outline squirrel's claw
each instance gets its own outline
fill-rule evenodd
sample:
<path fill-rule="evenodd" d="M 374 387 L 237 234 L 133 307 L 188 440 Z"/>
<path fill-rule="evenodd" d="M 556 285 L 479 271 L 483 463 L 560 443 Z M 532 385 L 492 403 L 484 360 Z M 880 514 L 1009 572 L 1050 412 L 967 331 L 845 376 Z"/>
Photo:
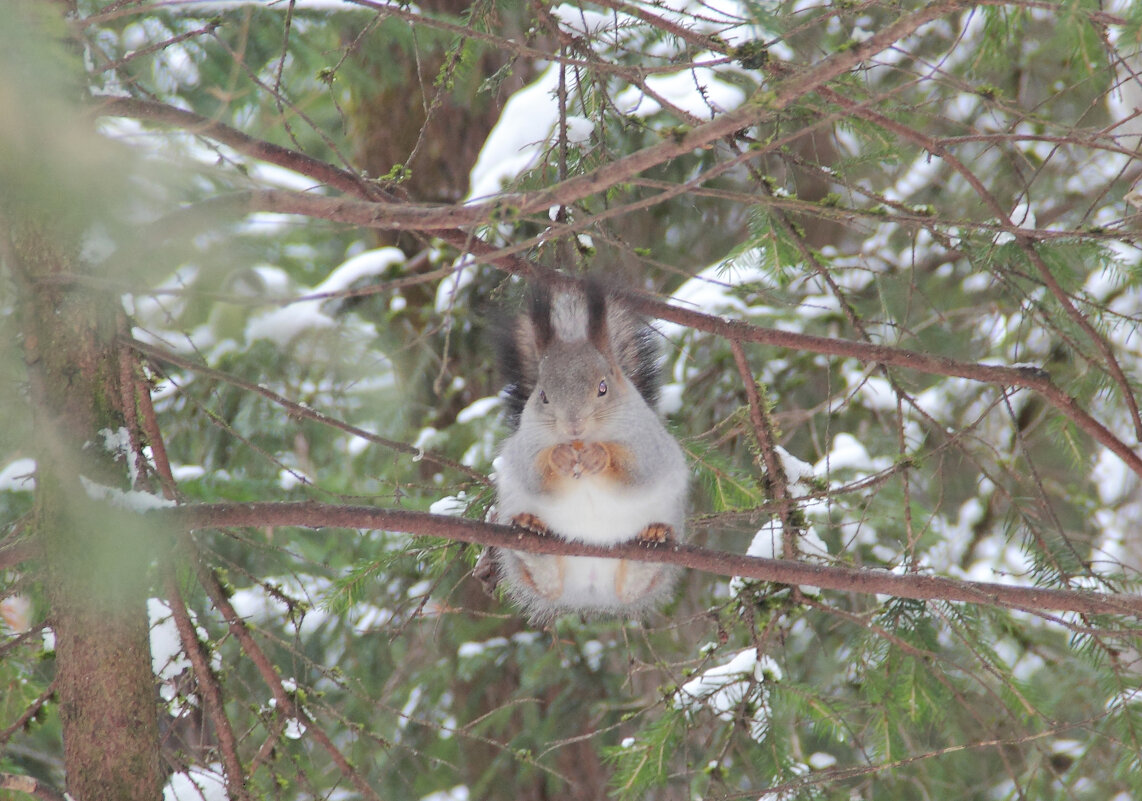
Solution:
<path fill-rule="evenodd" d="M 552 533 L 549 527 L 538 517 L 530 513 L 520 513 L 512 517 L 512 524 L 536 534 L 543 536 L 550 536 Z"/>
<path fill-rule="evenodd" d="M 651 523 L 636 535 L 636 539 L 639 543 L 646 544 L 658 544 L 665 543 L 672 540 L 674 535 L 673 527 L 668 524 L 664 523 Z"/>

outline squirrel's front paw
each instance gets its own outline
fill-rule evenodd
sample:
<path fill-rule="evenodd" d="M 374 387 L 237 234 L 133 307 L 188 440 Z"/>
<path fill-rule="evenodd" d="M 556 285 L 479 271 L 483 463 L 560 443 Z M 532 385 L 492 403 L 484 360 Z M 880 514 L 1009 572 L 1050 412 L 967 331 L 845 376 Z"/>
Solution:
<path fill-rule="evenodd" d="M 654 544 L 665 543 L 673 539 L 674 533 L 672 526 L 665 523 L 651 523 L 636 535 L 636 539 L 639 543 L 646 544 Z"/>
<path fill-rule="evenodd" d="M 610 456 L 605 445 L 596 442 L 585 443 L 581 440 L 574 440 L 569 443 L 563 443 L 551 448 L 548 457 L 550 465 L 558 473 L 576 478 L 601 472 L 609 465 Z"/>
<path fill-rule="evenodd" d="M 550 463 L 557 473 L 564 475 L 571 475 L 578 478 L 581 472 L 580 459 L 579 454 L 573 444 L 564 443 L 551 448 L 548 457 Z"/>
<path fill-rule="evenodd" d="M 593 442 L 582 446 L 578 458 L 583 473 L 590 474 L 598 473 L 606 469 L 610 461 L 610 455 L 607 449 L 602 443 Z"/>
<path fill-rule="evenodd" d="M 511 520 L 512 524 L 536 534 L 544 536 L 548 536 L 552 534 L 550 528 L 539 518 L 535 515 L 526 512 L 517 514 Z"/>

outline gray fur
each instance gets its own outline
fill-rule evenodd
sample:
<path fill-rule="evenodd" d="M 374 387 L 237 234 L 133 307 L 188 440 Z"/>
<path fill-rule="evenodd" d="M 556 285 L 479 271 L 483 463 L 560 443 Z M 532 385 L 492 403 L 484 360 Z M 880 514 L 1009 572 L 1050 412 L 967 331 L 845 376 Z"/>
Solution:
<path fill-rule="evenodd" d="M 650 404 L 658 392 L 657 336 L 639 317 L 608 297 L 597 283 L 587 289 L 550 296 L 542 290 L 533 295 L 530 313 L 509 325 L 506 372 L 515 376 L 505 392 L 515 431 L 503 444 L 496 474 L 498 519 L 508 524 L 521 515 L 539 520 L 551 534 L 568 540 L 608 546 L 633 541 L 659 526 L 668 528 L 674 541 L 683 540 L 689 476 L 683 453 Z M 614 559 L 551 556 L 497 549 L 494 555 L 510 596 L 538 623 L 564 614 L 641 616 L 670 598 L 679 572 L 673 566 Z M 539 466 L 553 447 L 566 453 L 573 442 L 577 448 L 605 447 L 624 456 L 623 469 L 570 474 L 556 470 L 556 480 L 545 486 Z"/>

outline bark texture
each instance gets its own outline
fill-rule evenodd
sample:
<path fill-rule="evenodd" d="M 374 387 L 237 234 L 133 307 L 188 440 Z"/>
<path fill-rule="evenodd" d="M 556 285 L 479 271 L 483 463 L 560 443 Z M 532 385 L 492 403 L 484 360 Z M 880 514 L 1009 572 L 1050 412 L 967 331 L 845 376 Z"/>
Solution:
<path fill-rule="evenodd" d="M 93 485 L 126 489 L 126 456 L 107 451 L 103 431 L 118 432 L 125 421 L 116 334 L 120 316 L 117 300 L 54 280 L 64 273 L 79 271 L 73 238 L 44 221 L 9 220 L 7 249 L 20 292 L 19 313 L 37 447 L 37 493 L 35 531 L 43 558 L 43 575 L 55 637 L 59 710 L 63 727 L 67 791 L 77 801 L 152 801 L 162 794 L 154 681 L 151 667 L 146 606 L 149 553 L 143 531 L 130 517 L 91 497 Z"/>

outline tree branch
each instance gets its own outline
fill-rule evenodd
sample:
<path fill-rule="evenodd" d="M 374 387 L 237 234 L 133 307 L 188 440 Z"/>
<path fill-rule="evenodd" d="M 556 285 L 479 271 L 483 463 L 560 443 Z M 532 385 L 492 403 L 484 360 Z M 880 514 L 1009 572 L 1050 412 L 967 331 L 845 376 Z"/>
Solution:
<path fill-rule="evenodd" d="M 346 432 L 386 448 L 454 470 L 479 483 L 488 484 L 487 476 L 467 466 L 434 452 L 383 437 L 324 414 L 312 408 L 295 402 L 267 388 L 197 362 L 161 348 L 132 339 L 124 338 L 123 344 L 156 361 L 169 363 L 207 377 L 233 385 L 249 392 L 261 395 L 270 401 L 281 406 L 292 416 L 299 419 L 308 419 Z"/>
<path fill-rule="evenodd" d="M 740 342 L 731 339 L 731 350 L 746 394 L 750 420 L 758 448 L 759 460 L 765 471 L 765 488 L 769 497 L 778 507 L 778 514 L 782 527 L 782 556 L 786 559 L 794 559 L 797 553 L 796 534 L 793 518 L 794 503 L 789 494 L 787 477 L 780 458 L 776 450 L 777 445 L 769 412 L 758 390 L 758 385 Z"/>
<path fill-rule="evenodd" d="M 183 600 L 172 567 L 168 564 L 163 569 L 166 594 L 183 648 L 191 663 L 206 710 L 214 726 L 218 740 L 219 750 L 225 772 L 228 795 L 235 801 L 249 801 L 252 797 L 246 787 L 245 774 L 238 751 L 238 742 L 225 711 L 225 700 L 221 685 L 210 664 L 209 658 L 198 637 L 196 629 Z"/>
<path fill-rule="evenodd" d="M 870 38 L 791 75 L 772 90 L 708 122 L 581 175 L 568 178 L 545 189 L 524 194 L 506 194 L 488 202 L 448 206 L 418 206 L 389 199 L 385 202 L 362 178 L 286 148 L 259 141 L 231 127 L 169 106 L 131 99 L 110 98 L 94 108 L 97 113 L 146 118 L 175 125 L 230 145 L 241 152 L 278 163 L 285 159 L 290 167 L 357 197 L 367 197 L 380 202 L 369 204 L 281 191 L 251 193 L 251 201 L 263 210 L 328 218 L 331 213 L 343 221 L 400 230 L 432 230 L 464 227 L 488 222 L 510 207 L 513 214 L 525 215 L 548 210 L 552 206 L 575 202 L 632 178 L 649 169 L 769 119 L 795 101 L 888 48 L 923 25 L 967 4 L 965 0 L 942 0 L 901 17 Z"/>
<path fill-rule="evenodd" d="M 280 715 L 298 720 L 326 751 L 345 777 L 349 779 L 362 796 L 373 801 L 380 801 L 379 797 L 336 746 L 325 732 L 292 697 L 285 689 L 276 668 L 255 641 L 248 627 L 234 609 L 225 590 L 214 573 L 199 561 L 197 566 L 199 580 L 215 607 L 227 622 L 230 630 L 240 644 L 243 651 L 252 661 L 274 697 Z M 243 781 L 239 775 L 235 783 Z"/>
<path fill-rule="evenodd" d="M 961 361 L 942 356 L 888 346 L 767 328 L 685 309 L 648 296 L 627 292 L 624 297 L 636 311 L 730 339 L 855 359 L 859 361 L 901 367 L 929 374 L 960 377 L 981 382 L 1033 390 L 1095 440 L 1119 456 L 1134 473 L 1142 477 L 1142 459 L 1122 440 L 1078 405 L 1077 401 L 1054 384 L 1046 371 L 1034 366 L 1005 366 Z"/>
<path fill-rule="evenodd" d="M 885 570 L 830 566 L 739 555 L 683 544 L 646 545 L 637 543 L 605 548 L 535 535 L 518 528 L 453 517 L 411 511 L 302 502 L 290 503 L 206 504 L 156 510 L 145 514 L 158 522 L 193 530 L 226 527 L 295 526 L 313 528 L 327 527 L 404 532 L 535 553 L 617 557 L 639 561 L 670 563 L 722 576 L 739 576 L 789 585 L 813 585 L 823 589 L 864 594 L 884 594 L 919 600 L 938 600 L 1000 606 L 1039 612 L 1051 610 L 1091 614 L 1108 614 L 1142 618 L 1142 596 L 1006 585 L 915 574 L 898 574 Z"/>
<path fill-rule="evenodd" d="M 43 801 L 65 801 L 65 795 L 47 784 L 30 776 L 7 773 L 0 773 L 0 789 L 30 795 Z"/>
<path fill-rule="evenodd" d="M 15 733 L 24 729 L 39 714 L 41 710 L 55 695 L 57 691 L 57 686 L 54 680 L 23 712 L 12 724 L 0 732 L 0 744 L 6 744 Z M 11 790 L 20 788 L 7 788 Z"/>
<path fill-rule="evenodd" d="M 322 197 L 278 190 L 260 190 L 225 201 L 241 207 L 255 202 L 262 209 L 333 218 L 365 225 L 383 225 L 400 230 L 436 230 L 444 241 L 515 274 L 535 274 L 536 268 L 520 258 L 498 254 L 496 248 L 480 241 L 462 228 L 491 219 L 510 206 L 513 214 L 525 214 L 570 202 L 627 179 L 647 169 L 765 119 L 807 93 L 827 89 L 825 83 L 890 46 L 925 23 L 967 5 L 959 0 L 944 0 L 904 16 L 864 42 L 786 77 L 762 102 L 752 102 L 669 141 L 643 149 L 594 172 L 568 179 L 537 193 L 504 196 L 491 202 L 466 206 L 421 206 L 403 203 L 375 183 L 301 153 L 264 142 L 208 118 L 149 101 L 111 98 L 99 105 L 96 112 L 143 118 L 176 125 L 212 138 L 250 156 L 293 169 L 360 199 Z M 1084 432 L 1119 456 L 1137 474 L 1142 477 L 1142 459 L 1123 441 L 1050 381 L 1045 373 L 1037 369 L 976 364 L 885 346 L 767 329 L 675 307 L 659 300 L 629 295 L 628 300 L 643 313 L 737 340 L 850 358 L 926 372 L 1034 390 Z"/>

